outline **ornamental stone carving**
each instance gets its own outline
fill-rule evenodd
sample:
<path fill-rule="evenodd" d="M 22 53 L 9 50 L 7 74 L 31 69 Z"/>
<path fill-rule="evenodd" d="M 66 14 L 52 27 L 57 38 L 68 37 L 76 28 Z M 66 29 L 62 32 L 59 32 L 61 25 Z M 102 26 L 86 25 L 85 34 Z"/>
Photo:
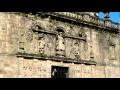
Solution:
<path fill-rule="evenodd" d="M 86 15 L 86 13 L 83 17 L 84 20 L 86 21 L 90 21 L 90 19 L 89 15 Z"/>
<path fill-rule="evenodd" d="M 85 38 L 86 40 L 87 36 L 85 33 L 86 32 L 80 31 L 79 33 L 79 37 Z"/>

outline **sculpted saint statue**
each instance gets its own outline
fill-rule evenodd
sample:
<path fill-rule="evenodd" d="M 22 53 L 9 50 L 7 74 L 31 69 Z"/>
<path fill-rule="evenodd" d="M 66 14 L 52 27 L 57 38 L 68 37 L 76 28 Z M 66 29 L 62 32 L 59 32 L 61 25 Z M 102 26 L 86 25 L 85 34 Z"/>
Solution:
<path fill-rule="evenodd" d="M 42 37 L 39 42 L 39 53 L 43 54 L 44 53 L 45 43 L 44 38 Z"/>
<path fill-rule="evenodd" d="M 74 50 L 74 54 L 77 59 L 79 58 L 79 53 L 80 55 L 79 50 L 79 44 L 77 43 L 75 43 L 75 44 L 74 48 L 75 46 Z"/>
<path fill-rule="evenodd" d="M 62 32 L 59 32 L 57 36 L 57 51 L 64 51 L 65 49 L 64 40 Z"/>

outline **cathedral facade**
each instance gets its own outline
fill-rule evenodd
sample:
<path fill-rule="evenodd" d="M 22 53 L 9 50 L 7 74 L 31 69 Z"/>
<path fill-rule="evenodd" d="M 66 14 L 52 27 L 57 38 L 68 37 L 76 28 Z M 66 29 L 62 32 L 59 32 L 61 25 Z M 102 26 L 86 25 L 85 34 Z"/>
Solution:
<path fill-rule="evenodd" d="M 109 12 L 104 12 L 104 19 L 100 19 L 97 12 L 36 12 L 32 13 L 18 12 L 0 12 L 0 77 L 3 78 L 120 78 L 120 48 L 119 27 L 120 27 L 119 23 L 113 22 L 109 19 Z"/>

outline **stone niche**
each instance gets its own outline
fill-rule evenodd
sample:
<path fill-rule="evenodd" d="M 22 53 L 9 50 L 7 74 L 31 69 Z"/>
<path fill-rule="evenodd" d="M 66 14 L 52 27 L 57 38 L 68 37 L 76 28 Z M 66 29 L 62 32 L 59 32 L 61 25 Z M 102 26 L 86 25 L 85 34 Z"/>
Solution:
<path fill-rule="evenodd" d="M 61 57 L 65 57 L 65 43 L 64 34 L 64 30 L 60 28 L 57 28 L 56 33 L 57 31 L 56 40 L 56 55 Z"/>

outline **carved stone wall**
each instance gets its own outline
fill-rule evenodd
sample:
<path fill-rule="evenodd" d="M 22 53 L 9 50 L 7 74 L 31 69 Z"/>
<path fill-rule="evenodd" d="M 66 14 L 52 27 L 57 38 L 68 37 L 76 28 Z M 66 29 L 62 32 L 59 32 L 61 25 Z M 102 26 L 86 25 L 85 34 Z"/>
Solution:
<path fill-rule="evenodd" d="M 120 77 L 120 63 L 119 46 L 120 48 L 119 41 L 119 36 L 103 30 L 99 30 L 95 28 L 76 24 L 71 22 L 65 22 L 55 19 L 53 19 L 50 17 L 43 18 L 32 15 L 28 17 L 26 17 L 23 15 L 19 15 L 14 13 L 6 12 L 1 12 L 0 15 L 0 77 L 33 77 L 50 78 L 51 76 L 51 66 L 62 66 L 69 67 L 69 77 L 74 78 L 85 78 L 92 77 L 90 78 L 115 77 Z M 43 58 L 52 57 L 56 57 L 54 58 L 60 57 L 55 54 L 57 53 L 61 54 L 61 51 L 64 57 L 63 59 L 69 58 L 67 59 L 82 61 L 80 60 L 87 61 L 94 61 L 98 64 L 94 65 L 86 65 L 83 63 L 79 64 L 71 63 L 58 62 L 54 61 L 48 59 L 47 61 L 43 59 L 35 59 L 34 54 L 38 56 L 42 56 Z M 33 58 L 31 59 L 19 58 L 15 55 L 19 52 L 25 54 L 25 53 L 30 54 Z M 64 35 L 60 36 L 60 37 L 59 41 L 58 38 L 56 29 L 60 28 L 64 31 Z M 59 46 L 62 40 L 63 43 L 62 48 L 62 49 L 58 48 L 56 51 L 57 41 Z"/>

